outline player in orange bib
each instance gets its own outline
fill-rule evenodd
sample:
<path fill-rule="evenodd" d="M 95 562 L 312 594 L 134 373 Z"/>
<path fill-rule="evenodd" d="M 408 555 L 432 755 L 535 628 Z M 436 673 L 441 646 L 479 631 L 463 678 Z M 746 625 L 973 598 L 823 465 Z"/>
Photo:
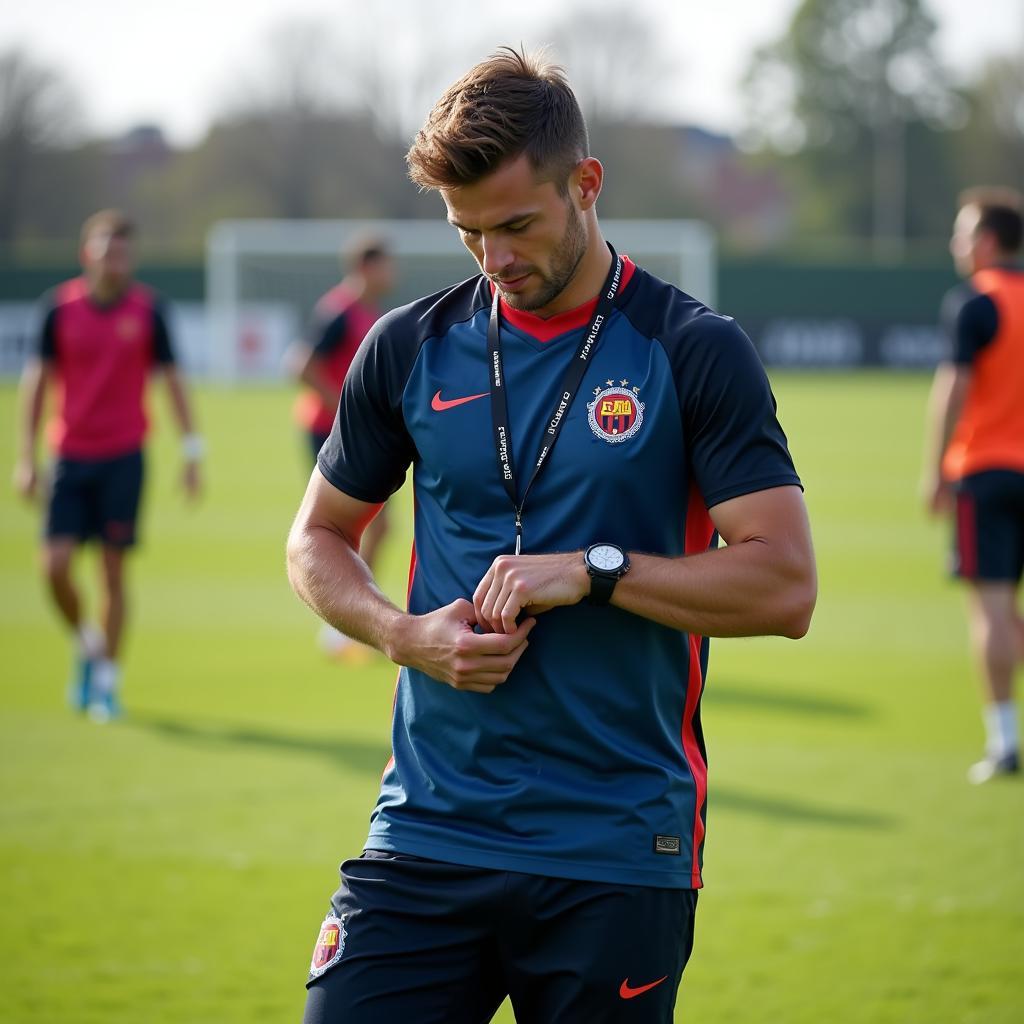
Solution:
<path fill-rule="evenodd" d="M 977 784 L 998 776 L 1019 772 L 1019 733 L 1013 689 L 1015 671 L 1024 660 L 1024 622 L 1018 609 L 1018 590 L 1024 567 L 1024 269 L 1019 262 L 1022 239 L 1021 195 L 1011 189 L 981 188 L 962 195 L 950 245 L 957 271 L 968 280 L 945 297 L 943 316 L 951 350 L 936 372 L 928 411 L 929 431 L 924 483 L 925 497 L 933 513 L 954 512 L 953 573 L 968 583 L 969 624 L 973 650 L 985 687 L 986 756 L 969 770 L 968 779 Z"/>

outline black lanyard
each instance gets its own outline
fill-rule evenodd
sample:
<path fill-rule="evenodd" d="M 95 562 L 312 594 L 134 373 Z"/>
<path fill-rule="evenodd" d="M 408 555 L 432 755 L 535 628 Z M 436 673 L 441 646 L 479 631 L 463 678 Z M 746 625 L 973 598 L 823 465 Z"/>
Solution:
<path fill-rule="evenodd" d="M 562 427 L 578 391 L 602 331 L 612 311 L 621 282 L 622 261 L 609 244 L 613 260 L 598 299 L 594 317 L 564 377 L 544 434 L 532 473 L 521 498 L 518 500 L 502 356 L 499 305 L 500 291 L 495 286 L 488 328 L 491 373 L 490 378 L 491 409 L 495 447 L 503 484 L 515 511 L 515 555 L 520 554 L 522 539 L 522 516 L 528 493 L 539 475 L 560 434 Z"/>

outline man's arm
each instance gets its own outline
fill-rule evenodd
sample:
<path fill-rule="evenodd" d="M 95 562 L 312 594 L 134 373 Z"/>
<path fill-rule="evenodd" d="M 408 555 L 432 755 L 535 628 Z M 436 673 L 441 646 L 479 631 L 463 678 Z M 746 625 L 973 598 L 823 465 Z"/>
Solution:
<path fill-rule="evenodd" d="M 922 477 L 922 495 L 932 513 L 938 514 L 950 511 L 953 505 L 953 491 L 948 481 L 944 480 L 941 467 L 943 457 L 963 408 L 972 378 L 971 365 L 944 362 L 937 367 L 928 401 L 924 465 Z"/>
<path fill-rule="evenodd" d="M 182 481 L 187 495 L 191 498 L 197 497 L 201 488 L 200 464 L 205 451 L 203 440 L 197 432 L 186 387 L 182 377 L 173 363 L 162 364 L 162 371 L 170 398 L 173 415 L 182 435 L 182 447 L 184 462 Z"/>
<path fill-rule="evenodd" d="M 324 368 L 324 359 L 316 350 L 302 341 L 296 341 L 290 347 L 285 356 L 285 366 L 290 375 L 299 382 L 306 385 L 317 393 L 327 408 L 335 409 L 339 403 L 340 393 L 332 384 Z"/>
<path fill-rule="evenodd" d="M 953 511 L 954 499 L 953 487 L 943 478 L 942 460 L 964 407 L 971 383 L 973 363 L 997 335 L 999 321 L 997 309 L 990 296 L 975 291 L 970 284 L 962 284 L 946 294 L 940 313 L 940 325 L 947 344 L 947 354 L 937 367 L 928 401 L 921 487 L 923 499 L 932 515 Z"/>
<path fill-rule="evenodd" d="M 47 381 L 51 371 L 50 361 L 37 357 L 31 357 L 25 365 L 19 387 L 19 431 L 18 454 L 14 472 L 14 485 L 19 494 L 29 500 L 35 497 L 38 484 L 38 472 L 36 462 L 36 450 L 43 409 Z"/>
<path fill-rule="evenodd" d="M 798 639 L 807 632 L 817 595 L 816 569 L 807 515 L 800 489 L 787 486 L 756 492 L 722 502 L 710 510 L 711 519 L 728 547 L 691 556 L 672 558 L 630 552 L 631 570 L 617 582 L 611 604 L 669 627 L 704 636 L 780 635 Z M 580 551 L 564 554 L 498 557 L 474 593 L 475 614 L 485 627 L 502 633 L 512 627 L 521 611 L 536 615 L 554 606 L 576 604 L 590 593 L 590 581 Z"/>
<path fill-rule="evenodd" d="M 197 497 L 201 488 L 200 465 L 204 452 L 204 441 L 197 432 L 185 383 L 177 368 L 176 360 L 170 338 L 163 304 L 159 302 L 154 305 L 153 314 L 154 347 L 153 355 L 156 366 L 162 370 L 170 398 L 173 415 L 182 435 L 182 446 L 184 465 L 182 480 L 187 495 L 191 498 Z"/>
<path fill-rule="evenodd" d="M 421 617 L 403 612 L 382 593 L 358 551 L 363 531 L 382 505 L 360 501 L 340 491 L 315 469 L 287 541 L 288 577 L 297 594 L 326 621 L 353 638 L 377 648 L 398 664 L 414 668 L 459 690 L 488 693 L 505 681 L 524 651 L 535 619 L 527 619 L 507 634 L 475 634 L 477 620 L 472 603 L 462 598 Z"/>

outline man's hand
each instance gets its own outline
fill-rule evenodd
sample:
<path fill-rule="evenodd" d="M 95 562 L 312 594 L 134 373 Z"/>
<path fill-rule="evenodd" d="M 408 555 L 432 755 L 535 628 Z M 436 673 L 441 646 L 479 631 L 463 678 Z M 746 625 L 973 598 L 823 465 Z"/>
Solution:
<path fill-rule="evenodd" d="M 473 599 L 476 620 L 485 631 L 513 635 L 517 629 L 516 620 L 522 610 L 533 616 L 555 607 L 576 604 L 590 592 L 590 579 L 580 552 L 534 555 L 503 555 L 496 558 L 477 587 Z"/>
<path fill-rule="evenodd" d="M 418 669 L 434 679 L 447 684 L 458 690 L 489 694 L 507 679 L 528 645 L 527 637 L 537 621 L 532 618 L 526 619 L 507 633 L 479 634 L 473 631 L 478 622 L 473 605 L 465 599 L 459 599 L 426 615 L 405 617 L 401 634 L 386 653 L 397 663 Z"/>
<path fill-rule="evenodd" d="M 199 498 L 202 487 L 201 471 L 199 461 L 187 459 L 184 464 L 182 475 L 182 485 L 188 499 L 193 501 Z"/>
<path fill-rule="evenodd" d="M 955 508 L 955 491 L 951 484 L 940 477 L 936 476 L 923 481 L 921 488 L 922 495 L 928 512 L 934 516 L 951 514 Z"/>
<path fill-rule="evenodd" d="M 38 485 L 38 472 L 34 460 L 27 458 L 18 460 L 15 466 L 13 477 L 14 486 L 18 494 L 25 499 L 30 501 L 35 498 Z"/>

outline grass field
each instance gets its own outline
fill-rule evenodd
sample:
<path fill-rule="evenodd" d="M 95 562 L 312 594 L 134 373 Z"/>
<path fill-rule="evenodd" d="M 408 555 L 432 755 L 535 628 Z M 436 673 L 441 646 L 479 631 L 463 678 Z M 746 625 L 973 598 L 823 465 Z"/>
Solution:
<path fill-rule="evenodd" d="M 0 490 L 0 1022 L 107 1024 L 299 1021 L 311 948 L 341 859 L 359 850 L 387 751 L 394 670 L 381 658 L 357 671 L 326 662 L 314 647 L 315 622 L 289 591 L 283 569 L 283 539 L 304 485 L 303 452 L 290 426 L 286 390 L 200 391 L 199 410 L 211 446 L 208 493 L 200 507 L 187 508 L 174 489 L 177 457 L 160 398 L 143 547 L 131 568 L 135 607 L 125 662 L 126 719 L 105 728 L 73 716 L 63 702 L 70 652 L 47 605 L 35 567 L 36 513 Z M 1017 1024 L 1024 1015 L 1024 783 L 968 787 L 963 774 L 983 739 L 958 593 L 943 580 L 944 530 L 923 520 L 915 496 L 925 379 L 919 377 L 799 375 L 775 380 L 785 426 L 808 491 L 822 584 L 815 622 L 806 640 L 719 641 L 714 645 L 704 713 L 711 765 L 708 842 L 695 952 L 679 993 L 679 1021 L 840 1024 Z M 403 594 L 410 524 L 406 502 L 381 576 L 394 596 Z M 13 388 L 0 390 L 0 422 L 13 423 Z M 7 474 L 14 444 L 8 430 L 0 434 L 0 465 Z"/>

